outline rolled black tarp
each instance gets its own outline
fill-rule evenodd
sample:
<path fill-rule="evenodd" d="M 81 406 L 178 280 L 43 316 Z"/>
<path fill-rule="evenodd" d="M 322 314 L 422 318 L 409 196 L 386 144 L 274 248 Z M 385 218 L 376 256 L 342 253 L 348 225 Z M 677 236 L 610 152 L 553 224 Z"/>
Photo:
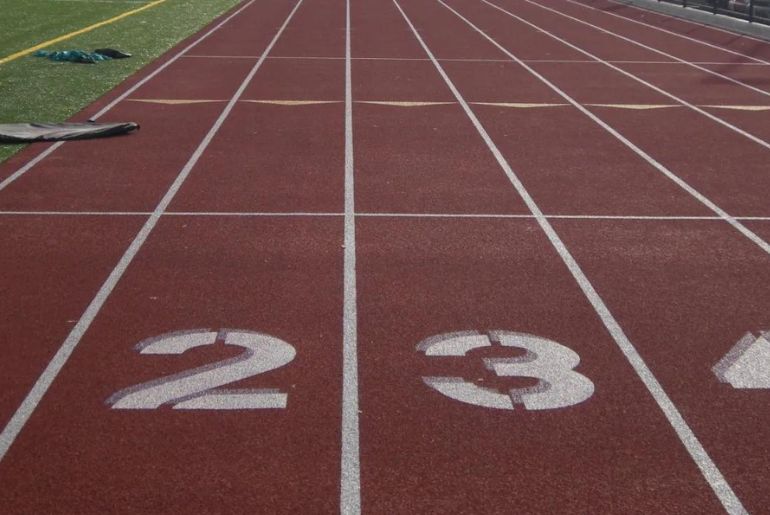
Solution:
<path fill-rule="evenodd" d="M 0 143 L 23 143 L 39 141 L 53 141 L 87 139 L 105 137 L 130 133 L 139 129 L 139 124 L 132 122 L 122 123 L 26 123 L 0 124 Z"/>

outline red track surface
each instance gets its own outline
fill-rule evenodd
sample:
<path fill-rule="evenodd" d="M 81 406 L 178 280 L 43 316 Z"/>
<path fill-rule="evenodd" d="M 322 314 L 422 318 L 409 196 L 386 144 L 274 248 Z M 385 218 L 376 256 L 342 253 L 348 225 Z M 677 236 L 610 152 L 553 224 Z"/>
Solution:
<path fill-rule="evenodd" d="M 473 0 L 351 0 L 269 0 L 245 3 L 76 117 L 83 120 L 110 106 L 100 120 L 141 122 L 142 131 L 129 137 L 28 149 L 0 167 L 0 308 L 0 424 L 0 504 L 4 513 L 575 513 L 675 513 L 764 512 L 770 500 L 770 420 L 768 388 L 740 389 L 720 381 L 711 369 L 745 333 L 770 329 L 770 173 L 770 111 L 744 108 L 770 106 L 770 45 L 603 0 L 583 4 L 560 0 Z M 248 362 L 264 365 L 225 387 L 236 401 L 284 395 L 285 408 L 173 409 L 203 399 L 156 380 L 203 367 L 220 379 L 245 350 L 230 341 L 239 329 L 264 352 Z M 209 329 L 220 334 L 185 352 L 151 354 L 161 336 Z M 488 331 L 507 331 L 556 342 L 580 356 L 572 374 L 563 347 L 549 343 L 522 362 L 525 350 Z M 172 394 L 160 408 L 118 409 L 148 381 Z M 458 384 L 516 406 L 500 409 L 454 400 L 438 389 Z M 462 332 L 476 347 L 464 356 L 429 355 Z M 278 338 L 297 351 L 282 361 L 264 335 Z M 534 397 L 562 403 L 559 408 L 526 409 Z M 500 371 L 541 365 L 531 376 Z"/>

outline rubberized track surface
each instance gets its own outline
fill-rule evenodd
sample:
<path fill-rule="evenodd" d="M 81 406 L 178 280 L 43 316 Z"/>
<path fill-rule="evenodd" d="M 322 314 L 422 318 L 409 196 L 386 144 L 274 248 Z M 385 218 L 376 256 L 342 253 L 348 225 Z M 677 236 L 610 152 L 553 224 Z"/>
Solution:
<path fill-rule="evenodd" d="M 743 336 L 770 329 L 770 123 L 770 45 L 656 15 L 667 32 L 638 23 L 641 11 L 603 0 L 582 4 L 568 0 L 261 0 L 246 2 L 77 117 L 139 121 L 143 129 L 131 137 L 30 148 L 0 167 L 0 272 L 0 352 L 0 502 L 5 513 L 299 513 L 764 512 L 770 500 L 770 421 L 767 365 L 759 360 L 740 371 L 754 386 L 738 388 L 711 370 Z"/>

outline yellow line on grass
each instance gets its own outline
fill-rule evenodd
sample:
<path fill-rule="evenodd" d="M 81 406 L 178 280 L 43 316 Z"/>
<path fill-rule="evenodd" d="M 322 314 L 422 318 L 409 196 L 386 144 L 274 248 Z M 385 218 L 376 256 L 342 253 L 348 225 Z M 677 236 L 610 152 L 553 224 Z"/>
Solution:
<path fill-rule="evenodd" d="M 143 6 L 123 13 L 114 17 L 94 24 L 64 35 L 57 37 L 21 51 L 15 53 L 0 59 L 0 65 L 4 64 L 54 44 L 91 31 L 106 25 L 111 24 L 120 20 L 156 6 L 168 0 L 155 0 Z"/>

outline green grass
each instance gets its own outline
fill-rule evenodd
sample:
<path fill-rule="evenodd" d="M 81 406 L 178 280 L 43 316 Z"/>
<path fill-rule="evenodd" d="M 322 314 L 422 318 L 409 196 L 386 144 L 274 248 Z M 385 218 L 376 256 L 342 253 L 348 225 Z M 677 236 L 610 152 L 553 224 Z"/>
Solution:
<path fill-rule="evenodd" d="M 181 40 L 198 30 L 217 16 L 236 5 L 241 0 L 169 0 L 164 3 L 106 26 L 51 46 L 47 50 L 81 49 L 90 51 L 100 47 L 116 48 L 134 54 L 130 59 L 108 61 L 90 65 L 70 63 L 57 63 L 30 55 L 0 65 L 0 123 L 43 121 L 59 122 L 65 120 L 123 81 L 126 77 L 149 63 Z M 0 0 L 0 58 L 34 45 L 139 7 L 149 2 L 124 1 L 104 2 L 41 0 Z M 19 150 L 25 145 L 0 145 L 0 163 Z"/>

